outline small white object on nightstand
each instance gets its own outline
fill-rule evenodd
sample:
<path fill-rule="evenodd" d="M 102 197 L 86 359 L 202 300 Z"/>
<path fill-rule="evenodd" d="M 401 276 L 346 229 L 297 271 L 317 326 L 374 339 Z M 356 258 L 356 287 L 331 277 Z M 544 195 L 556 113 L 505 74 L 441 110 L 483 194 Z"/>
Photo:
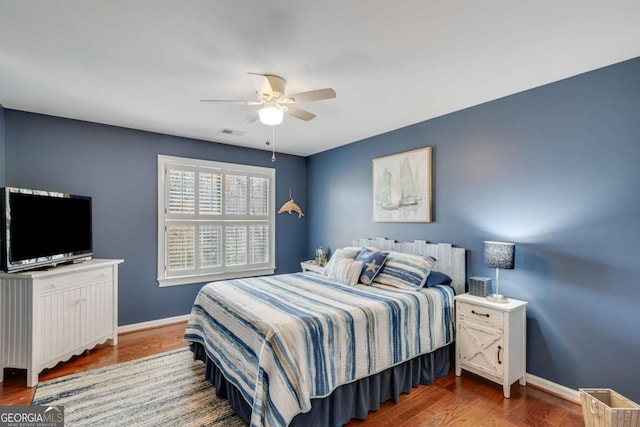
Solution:
<path fill-rule="evenodd" d="M 308 260 L 306 261 L 302 261 L 300 264 L 303 273 L 304 272 L 311 272 L 315 273 L 322 274 L 324 267 L 316 263 L 315 260 Z"/>
<path fill-rule="evenodd" d="M 506 398 L 510 398 L 510 386 L 518 380 L 521 386 L 526 386 L 526 308 L 527 302 L 510 298 L 508 303 L 496 303 L 489 301 L 485 298 L 467 294 L 455 296 L 456 306 L 456 375 L 460 376 L 463 369 L 501 384 Z"/>

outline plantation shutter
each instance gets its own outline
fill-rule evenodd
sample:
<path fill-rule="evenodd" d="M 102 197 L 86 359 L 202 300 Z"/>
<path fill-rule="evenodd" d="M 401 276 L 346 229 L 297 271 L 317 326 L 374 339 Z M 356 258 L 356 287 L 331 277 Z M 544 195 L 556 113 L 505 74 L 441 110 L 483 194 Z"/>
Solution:
<path fill-rule="evenodd" d="M 159 231 L 158 280 L 162 286 L 232 277 L 240 277 L 273 273 L 275 262 L 273 258 L 275 214 L 275 196 L 273 192 L 276 173 L 273 169 L 206 161 L 159 156 L 159 206 Z"/>
<path fill-rule="evenodd" d="M 199 176 L 200 193 L 199 202 L 199 212 L 204 215 L 222 215 L 222 175 L 219 173 L 200 171 Z"/>
<path fill-rule="evenodd" d="M 252 225 L 249 227 L 250 243 L 249 252 L 250 262 L 253 264 L 257 264 L 267 262 L 269 258 L 269 229 L 264 225 Z"/>

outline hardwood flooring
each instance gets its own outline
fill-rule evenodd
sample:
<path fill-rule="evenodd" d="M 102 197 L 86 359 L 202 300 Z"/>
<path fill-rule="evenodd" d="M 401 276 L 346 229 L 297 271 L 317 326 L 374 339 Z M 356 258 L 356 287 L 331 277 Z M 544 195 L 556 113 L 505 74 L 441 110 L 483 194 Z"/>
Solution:
<path fill-rule="evenodd" d="M 516 383 L 512 387 L 510 399 L 504 399 L 500 386 L 466 372 L 459 378 L 452 371 L 447 377 L 438 378 L 433 386 L 419 386 L 406 395 L 402 395 L 398 403 L 384 402 L 378 411 L 370 412 L 366 420 L 352 420 L 347 427 L 366 427 L 383 426 L 387 427 L 440 426 L 584 426 L 580 406 L 530 386 L 522 387 Z M 119 335 L 119 345 L 115 347 L 104 344 L 84 353 L 41 373 L 39 379 L 44 381 L 74 373 L 130 360 L 187 346 L 182 337 L 186 323 L 177 324 Z M 26 370 L 5 369 L 4 383 L 0 383 L 0 406 L 29 406 L 36 388 L 26 388 Z"/>

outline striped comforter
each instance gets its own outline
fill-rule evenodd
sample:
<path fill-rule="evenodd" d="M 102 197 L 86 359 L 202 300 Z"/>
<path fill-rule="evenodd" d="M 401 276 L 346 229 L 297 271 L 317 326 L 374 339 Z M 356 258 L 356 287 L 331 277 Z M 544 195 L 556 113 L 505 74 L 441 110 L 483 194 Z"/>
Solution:
<path fill-rule="evenodd" d="M 449 344 L 453 339 L 453 289 L 444 285 L 417 291 L 406 291 L 380 286 L 351 286 L 335 283 L 319 276 L 296 273 L 290 274 L 214 282 L 204 286 L 196 298 L 185 333 L 185 339 L 190 342 L 199 342 L 205 347 L 207 354 L 252 407 L 251 426 L 286 426 L 296 414 L 311 410 L 311 398 L 328 396 L 337 386 L 360 379 Z"/>

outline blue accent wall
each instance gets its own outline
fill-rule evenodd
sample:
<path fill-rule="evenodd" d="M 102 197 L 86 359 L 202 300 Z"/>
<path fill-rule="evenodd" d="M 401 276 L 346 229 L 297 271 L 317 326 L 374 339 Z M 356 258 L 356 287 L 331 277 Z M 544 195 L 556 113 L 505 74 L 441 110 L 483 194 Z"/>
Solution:
<path fill-rule="evenodd" d="M 636 401 L 640 400 L 640 189 L 640 58 L 611 66 L 311 156 L 308 162 L 308 256 L 317 245 L 333 249 L 350 244 L 353 237 L 386 237 L 402 241 L 424 239 L 434 242 L 449 242 L 467 249 L 467 275 L 495 276 L 495 272 L 482 265 L 482 240 L 503 240 L 517 242 L 515 269 L 500 273 L 500 290 L 508 296 L 527 301 L 527 372 L 574 389 L 581 387 L 610 387 Z M 431 223 L 372 223 L 372 159 L 425 146 L 434 147 L 433 194 L 435 221 Z"/>
<path fill-rule="evenodd" d="M 94 249 L 96 258 L 121 258 L 126 261 L 120 265 L 119 284 L 119 324 L 124 325 L 188 314 L 201 284 L 186 285 L 160 288 L 156 280 L 157 238 L 157 155 L 162 154 L 276 168 L 276 202 L 277 208 L 289 199 L 289 187 L 294 193 L 296 202 L 306 212 L 306 158 L 281 154 L 273 164 L 270 152 L 202 141 L 6 109 L 5 113 L 6 141 L 6 185 L 11 186 L 64 192 L 93 197 Z M 276 273 L 297 272 L 306 247 L 306 218 L 299 220 L 296 215 L 282 214 L 276 218 Z"/>

